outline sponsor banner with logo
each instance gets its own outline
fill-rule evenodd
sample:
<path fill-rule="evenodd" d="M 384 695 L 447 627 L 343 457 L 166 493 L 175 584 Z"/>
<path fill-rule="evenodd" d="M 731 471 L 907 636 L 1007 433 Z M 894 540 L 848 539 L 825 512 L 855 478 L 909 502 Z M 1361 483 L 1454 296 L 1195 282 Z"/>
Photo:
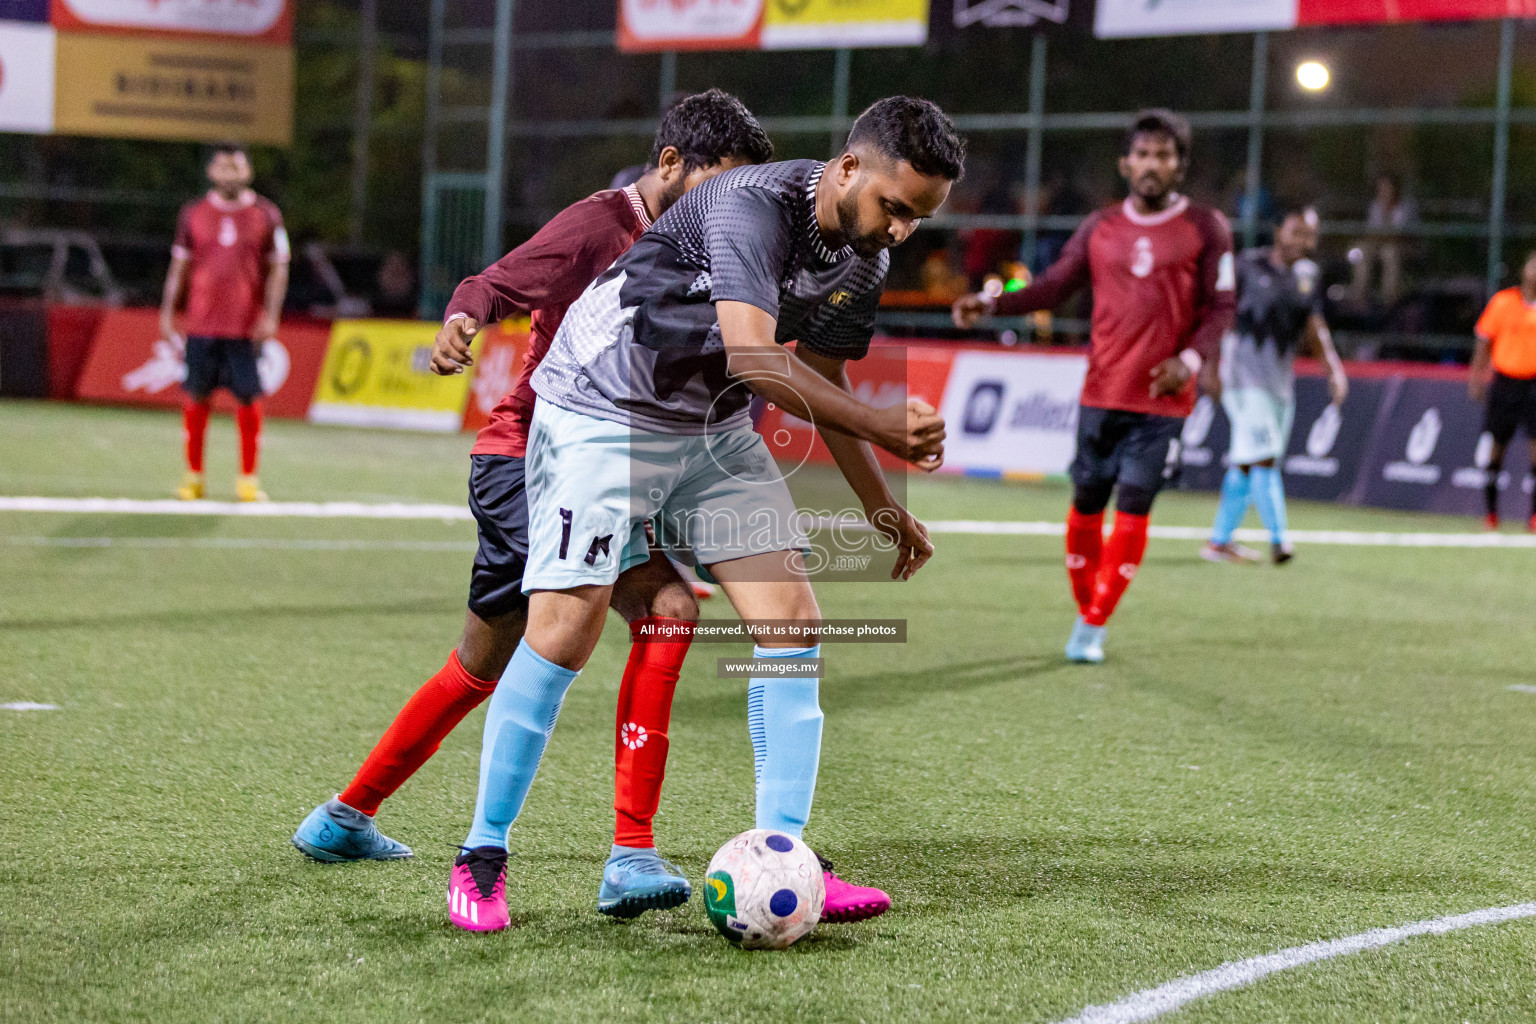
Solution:
<path fill-rule="evenodd" d="M 1355 496 L 1359 503 L 1377 507 L 1480 516 L 1483 510 L 1483 489 L 1491 440 L 1482 434 L 1483 407 L 1469 398 L 1464 384 L 1456 381 L 1402 379 L 1396 381 L 1390 413 L 1382 418 Z M 1505 459 L 1505 472 L 1500 481 L 1502 511 L 1510 517 L 1522 520 L 1529 515 L 1530 480 L 1518 441 Z"/>
<path fill-rule="evenodd" d="M 927 38 L 930 0 L 618 0 L 618 48 L 624 52 L 679 50 L 781 49 L 923 45 Z"/>
<path fill-rule="evenodd" d="M 930 40 L 942 42 L 970 30 L 1025 28 L 1038 31 L 1065 25 L 1081 19 L 1073 16 L 1085 14 L 1092 0 L 931 0 Z"/>
<path fill-rule="evenodd" d="M 971 474 L 1015 478 L 1050 477 L 1064 475 L 1074 455 L 1080 391 L 1088 368 L 1085 355 L 995 351 L 966 351 L 955 354 L 941 410 L 946 422 L 946 465 L 950 469 Z"/>
<path fill-rule="evenodd" d="M 1094 33 L 1101 38 L 1276 30 L 1322 25 L 1369 24 L 1438 20 L 1464 20 L 1536 16 L 1536 0 L 1098 0 Z"/>
<path fill-rule="evenodd" d="M 477 432 L 486 425 L 497 404 L 512 390 L 520 374 L 529 346 L 529 321 L 525 318 L 494 325 L 482 331 L 476 344 L 470 391 L 463 419 L 463 430 Z"/>
<path fill-rule="evenodd" d="M 158 311 L 151 309 L 108 310 L 99 323 L 75 391 L 81 400 L 111 403 L 175 407 L 185 401 L 181 386 L 187 371 L 179 346 L 160 336 Z M 331 334 L 328 324 L 311 321 L 283 322 L 278 337 L 263 344 L 257 367 L 265 396 L 264 407 L 269 415 L 302 419 L 307 412 Z M 232 412 L 237 403 L 222 389 L 216 393 L 215 409 Z"/>
<path fill-rule="evenodd" d="M 291 41 L 293 0 L 52 0 L 52 23 L 65 31 L 99 31 L 184 35 L 212 35 L 287 44 Z"/>
<path fill-rule="evenodd" d="M 57 77 L 54 99 L 54 131 L 64 134 L 205 141 L 232 137 L 253 143 L 285 145 L 291 141 L 293 116 L 293 48 L 259 43 L 75 33 L 60 33 L 57 42 Z"/>
<path fill-rule="evenodd" d="M 1282 468 L 1287 494 L 1302 499 L 1330 501 L 1346 500 L 1355 487 L 1388 388 L 1382 379 L 1362 378 L 1351 379 L 1348 398 L 1341 409 L 1331 404 L 1325 377 L 1299 374 L 1296 383 L 1296 416 L 1288 450 Z"/>
<path fill-rule="evenodd" d="M 764 0 L 619 0 L 617 43 L 621 52 L 645 52 L 650 51 L 755 49 L 759 48 Z"/>
<path fill-rule="evenodd" d="M 767 0 L 760 38 L 763 49 L 785 49 L 898 46 L 920 46 L 927 40 L 930 0 Z"/>
<path fill-rule="evenodd" d="M 1230 439 L 1230 424 L 1218 401 L 1207 395 L 1201 395 L 1190 415 L 1185 421 L 1179 442 L 1177 474 L 1178 485 L 1184 489 L 1201 490 L 1219 489 L 1226 466 L 1226 456 Z"/>
<path fill-rule="evenodd" d="M 56 62 L 56 38 L 54 29 L 46 24 L 0 21 L 0 131 L 49 135 L 54 129 Z"/>
<path fill-rule="evenodd" d="M 434 337 L 440 325 L 433 322 L 374 320 L 336 321 L 307 417 L 313 422 L 358 426 L 371 426 L 448 432 L 462 429 L 472 373 L 443 377 L 430 372 L 430 358 Z"/>

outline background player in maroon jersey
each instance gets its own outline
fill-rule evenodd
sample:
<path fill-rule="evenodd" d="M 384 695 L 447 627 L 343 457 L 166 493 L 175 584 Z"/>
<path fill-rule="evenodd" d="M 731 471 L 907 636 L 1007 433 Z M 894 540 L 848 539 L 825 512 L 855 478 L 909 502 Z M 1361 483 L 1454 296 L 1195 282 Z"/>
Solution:
<path fill-rule="evenodd" d="M 681 100 L 663 116 L 644 175 L 629 187 L 597 193 L 564 209 L 531 238 L 481 273 L 463 280 L 450 300 L 433 352 L 432 369 L 443 375 L 461 373 L 473 362 L 471 344 L 482 328 L 518 313 L 533 314 L 529 351 L 516 385 L 495 407 L 473 448 L 469 491 L 479 535 L 463 635 L 445 665 L 410 698 L 346 790 L 310 813 L 292 839 L 301 852 L 324 861 L 411 857 L 411 849 L 379 832 L 372 819 L 379 806 L 434 753 L 441 741 L 470 711 L 490 696 L 524 633 L 528 603 L 521 589 L 528 539 L 523 466 L 535 398 L 530 382 L 570 304 L 687 190 L 733 167 L 766 161 L 772 154 L 771 141 L 737 98 L 714 89 Z M 698 612 L 690 588 L 661 553 L 622 575 L 611 603 L 631 624 L 633 648 L 621 682 L 616 724 L 615 842 L 605 873 L 599 911 L 624 918 L 687 899 L 687 881 L 655 852 L 652 828 L 665 768 L 671 701 Z"/>
<path fill-rule="evenodd" d="M 1066 649 L 1069 660 L 1102 662 L 1105 624 L 1138 568 L 1146 546 L 1148 519 L 1172 449 L 1196 398 L 1196 376 L 1210 391 L 1219 391 L 1216 375 L 1222 337 L 1233 326 L 1235 269 L 1230 229 L 1220 212 L 1193 204 L 1176 191 L 1187 171 L 1191 139 L 1188 122 L 1167 110 L 1146 110 L 1134 117 L 1118 167 L 1131 192 L 1123 204 L 1102 209 L 1085 219 L 1055 264 L 1031 287 L 994 298 L 976 293 L 955 301 L 955 324 L 968 328 L 989 313 L 1015 315 L 1054 307 L 1090 283 L 1094 298 L 1088 371 L 1081 398 L 1076 455 L 1069 472 L 1075 489 L 1066 532 L 1068 572 L 1080 613 Z M 1103 539 L 1103 514 L 1113 490 L 1118 490 L 1114 528 L 1106 546 Z"/>
<path fill-rule="evenodd" d="M 241 470 L 236 489 L 240 501 L 266 500 L 256 476 L 261 424 L 261 387 L 257 369 L 258 347 L 275 336 L 288 281 L 289 244 L 278 207 L 249 189 L 254 175 L 244 147 L 228 144 L 215 147 L 205 169 L 213 187 L 203 199 L 182 207 L 161 304 L 161 332 L 167 340 L 183 344 L 174 322 L 177 303 L 190 276 L 184 320 L 187 402 L 183 408 L 187 475 L 176 495 L 184 500 L 201 499 L 205 495 L 204 441 L 213 390 L 225 386 L 237 398 Z"/>

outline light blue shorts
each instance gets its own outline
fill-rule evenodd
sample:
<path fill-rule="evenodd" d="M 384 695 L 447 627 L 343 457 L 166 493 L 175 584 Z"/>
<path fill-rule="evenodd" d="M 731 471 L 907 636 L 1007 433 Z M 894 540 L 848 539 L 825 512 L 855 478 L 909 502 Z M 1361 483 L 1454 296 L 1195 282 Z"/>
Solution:
<path fill-rule="evenodd" d="M 1281 460 L 1288 446 L 1295 415 L 1294 397 L 1276 395 L 1265 389 L 1246 387 L 1223 389 L 1222 404 L 1232 428 L 1228 459 L 1231 465 L 1250 465 L 1272 459 Z"/>
<path fill-rule="evenodd" d="M 527 447 L 526 476 L 529 511 L 529 551 L 522 591 L 562 590 L 585 585 L 611 585 L 623 571 L 648 560 L 648 522 L 661 544 L 685 562 L 707 565 L 753 555 L 807 548 L 804 526 L 783 478 L 761 437 L 748 426 L 696 436 L 654 433 L 567 410 L 541 399 L 536 404 Z"/>

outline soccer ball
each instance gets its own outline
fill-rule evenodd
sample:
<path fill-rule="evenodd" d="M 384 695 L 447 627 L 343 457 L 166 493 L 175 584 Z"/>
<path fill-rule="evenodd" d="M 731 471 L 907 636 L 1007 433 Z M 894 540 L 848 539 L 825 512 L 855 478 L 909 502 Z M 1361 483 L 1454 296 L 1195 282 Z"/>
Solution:
<path fill-rule="evenodd" d="M 825 883 L 818 858 L 802 840 L 774 830 L 754 829 L 738 835 L 723 845 L 710 861 L 705 882 L 705 904 L 710 920 L 725 938 L 748 949 L 783 949 L 808 934 L 819 922 L 825 903 Z"/>

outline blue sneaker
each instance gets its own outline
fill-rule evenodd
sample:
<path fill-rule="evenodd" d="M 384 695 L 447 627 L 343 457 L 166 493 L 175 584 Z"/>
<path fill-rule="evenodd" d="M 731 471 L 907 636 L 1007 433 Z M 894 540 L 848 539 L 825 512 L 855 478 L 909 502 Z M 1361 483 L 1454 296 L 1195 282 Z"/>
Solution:
<path fill-rule="evenodd" d="M 691 898 L 691 886 L 678 868 L 660 857 L 654 848 L 639 849 L 614 846 L 604 869 L 597 907 L 599 914 L 626 919 L 636 917 L 648 910 L 670 909 L 686 903 Z"/>
<path fill-rule="evenodd" d="M 1097 664 L 1104 661 L 1103 643 L 1106 630 L 1105 626 L 1090 626 L 1080 615 L 1076 621 L 1065 649 L 1067 659 L 1074 663 Z"/>
<path fill-rule="evenodd" d="M 330 863 L 363 860 L 397 860 L 411 858 L 414 853 L 409 847 L 382 834 L 376 827 L 372 818 L 336 799 L 332 799 L 316 807 L 303 821 L 291 839 L 294 846 L 309 858 Z"/>

